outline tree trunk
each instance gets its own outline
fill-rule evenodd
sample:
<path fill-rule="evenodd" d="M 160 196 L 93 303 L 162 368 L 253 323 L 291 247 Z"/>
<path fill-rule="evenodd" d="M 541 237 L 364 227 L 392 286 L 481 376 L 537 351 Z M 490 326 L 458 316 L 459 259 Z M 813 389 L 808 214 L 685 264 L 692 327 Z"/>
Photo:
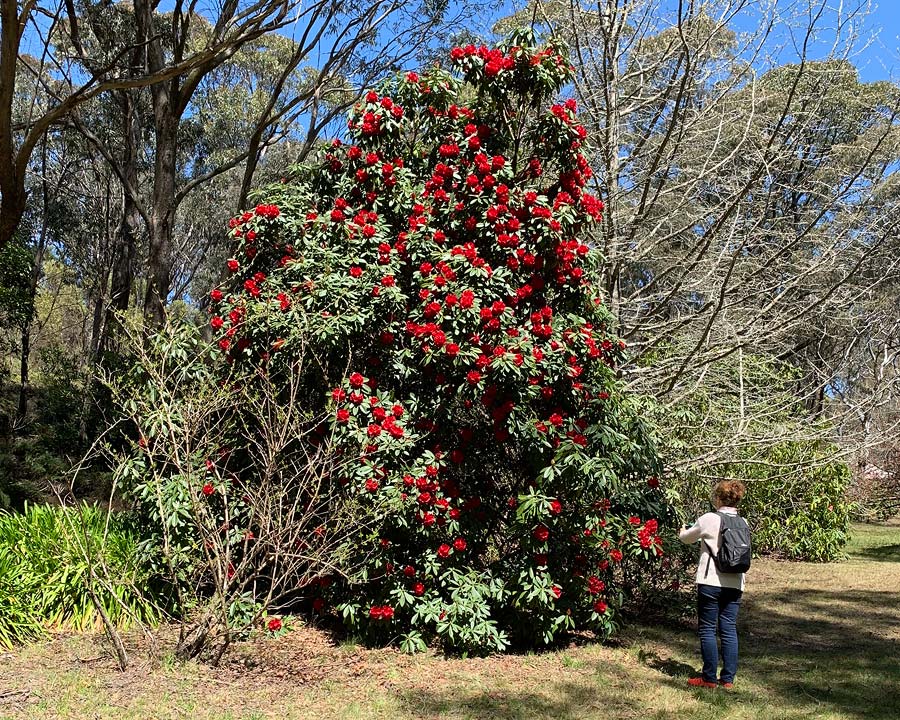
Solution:
<path fill-rule="evenodd" d="M 13 239 L 25 210 L 25 198 L 24 175 L 19 172 L 17 147 L 12 129 L 13 105 L 20 38 L 18 8 L 19 4 L 10 0 L 3 0 L 0 4 L 0 250 Z"/>
<path fill-rule="evenodd" d="M 42 204 L 41 227 L 35 252 L 30 284 L 29 288 L 30 302 L 30 312 L 21 329 L 20 384 L 17 411 L 17 417 L 20 422 L 24 422 L 27 416 L 30 355 L 30 337 L 34 314 L 34 305 L 42 272 L 43 256 L 45 252 L 47 240 L 47 217 L 49 210 L 50 187 L 47 178 L 47 142 L 45 136 L 41 148 L 41 184 Z"/>
<path fill-rule="evenodd" d="M 10 178 L 9 189 L 4 185 L 0 202 L 0 250 L 14 238 L 25 210 L 25 191 L 19 187 L 17 182 L 14 178 Z"/>
<path fill-rule="evenodd" d="M 29 363 L 30 351 L 30 337 L 31 323 L 30 321 L 22 327 L 21 342 L 20 369 L 20 382 L 17 409 L 17 420 L 20 424 L 25 421 L 28 408 Z"/>
<path fill-rule="evenodd" d="M 176 205 L 175 187 L 177 167 L 177 142 L 178 118 L 174 117 L 168 91 L 154 92 L 154 112 L 156 120 L 156 152 L 152 201 L 149 222 L 149 248 L 148 281 L 144 305 L 145 318 L 153 325 L 159 328 L 165 321 L 165 307 L 171 287 L 171 243 L 172 223 Z"/>
<path fill-rule="evenodd" d="M 123 146 L 122 171 L 125 181 L 123 189 L 123 212 L 117 232 L 113 263 L 109 305 L 104 326 L 107 344 L 110 339 L 115 339 L 117 326 L 115 313 L 126 311 L 129 306 L 134 283 L 135 263 L 138 240 L 140 236 L 142 219 L 137 200 L 130 191 L 138 189 L 138 156 L 141 138 L 141 124 L 138 116 L 137 103 L 132 91 L 122 91 L 119 97 L 123 115 Z"/>

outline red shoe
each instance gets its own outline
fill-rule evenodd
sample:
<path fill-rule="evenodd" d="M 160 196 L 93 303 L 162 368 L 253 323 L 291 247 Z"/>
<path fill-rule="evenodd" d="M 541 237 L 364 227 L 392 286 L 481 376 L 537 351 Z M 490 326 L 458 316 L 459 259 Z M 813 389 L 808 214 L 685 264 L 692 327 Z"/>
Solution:
<path fill-rule="evenodd" d="M 733 689 L 733 683 L 729 682 L 724 682 L 720 681 L 719 683 L 719 687 L 723 688 L 728 690 Z"/>
<path fill-rule="evenodd" d="M 693 687 L 714 689 L 717 688 L 717 684 L 713 682 L 709 682 L 705 680 L 701 677 L 696 677 L 688 679 L 688 685 Z"/>

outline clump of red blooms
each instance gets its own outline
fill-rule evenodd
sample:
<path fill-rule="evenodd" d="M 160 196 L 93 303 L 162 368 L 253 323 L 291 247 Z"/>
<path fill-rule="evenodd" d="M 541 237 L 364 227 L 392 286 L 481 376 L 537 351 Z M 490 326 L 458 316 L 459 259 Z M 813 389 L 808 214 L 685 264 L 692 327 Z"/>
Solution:
<path fill-rule="evenodd" d="M 653 563 L 662 553 L 659 517 L 667 511 L 659 486 L 651 432 L 615 377 L 624 348 L 598 293 L 597 273 L 601 259 L 585 232 L 602 218 L 603 203 L 587 189 L 592 176 L 575 100 L 553 100 L 572 75 L 560 44 L 537 47 L 529 33 L 518 33 L 499 48 L 467 46 L 450 51 L 455 74 L 436 68 L 420 74 L 409 72 L 366 94 L 349 115 L 348 142 L 334 140 L 319 165 L 269 189 L 268 202 L 231 220 L 230 227 L 240 249 L 227 263 L 234 281 L 212 291 L 212 325 L 226 364 L 258 368 L 277 378 L 301 345 L 295 329 L 314 322 L 317 350 L 331 361 L 309 385 L 331 388 L 308 402 L 331 417 L 314 434 L 332 439 L 345 467 L 331 478 L 335 492 L 353 494 L 378 523 L 346 550 L 365 567 L 348 580 L 316 582 L 311 589 L 317 613 L 332 602 L 355 629 L 373 639 L 437 637 L 447 645 L 477 650 L 503 649 L 512 642 L 549 643 L 577 628 L 592 628 L 605 637 L 613 630 L 624 564 Z"/>

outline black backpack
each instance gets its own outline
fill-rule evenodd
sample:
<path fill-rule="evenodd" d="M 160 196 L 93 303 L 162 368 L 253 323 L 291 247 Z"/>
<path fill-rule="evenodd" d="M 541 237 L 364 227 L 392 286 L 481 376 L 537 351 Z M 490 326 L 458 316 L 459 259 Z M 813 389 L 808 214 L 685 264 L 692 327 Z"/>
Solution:
<path fill-rule="evenodd" d="M 722 521 L 718 541 L 719 551 L 714 556 L 708 543 L 707 544 L 709 553 L 720 573 L 743 573 L 750 569 L 751 561 L 751 535 L 749 525 L 741 516 L 717 512 Z M 707 562 L 706 575 L 709 571 L 709 561 Z"/>

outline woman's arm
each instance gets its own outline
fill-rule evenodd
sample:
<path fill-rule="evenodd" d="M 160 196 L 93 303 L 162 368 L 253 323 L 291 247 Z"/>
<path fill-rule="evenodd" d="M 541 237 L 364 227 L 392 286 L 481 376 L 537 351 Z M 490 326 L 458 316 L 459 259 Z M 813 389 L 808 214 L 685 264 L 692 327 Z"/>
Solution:
<path fill-rule="evenodd" d="M 681 542 L 688 545 L 692 544 L 700 540 L 702 536 L 702 528 L 698 519 L 692 526 L 684 526 L 679 533 L 679 538 Z"/>

